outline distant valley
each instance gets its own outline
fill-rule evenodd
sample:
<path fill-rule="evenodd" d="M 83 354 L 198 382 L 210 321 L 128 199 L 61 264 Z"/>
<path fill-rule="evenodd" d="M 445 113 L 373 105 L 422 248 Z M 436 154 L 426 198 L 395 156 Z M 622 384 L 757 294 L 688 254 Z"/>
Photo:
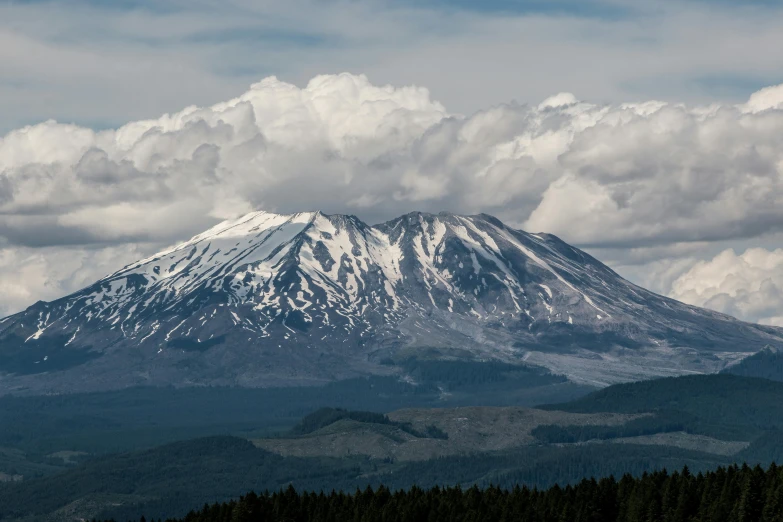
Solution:
<path fill-rule="evenodd" d="M 60 521 L 96 517 L 179 516 L 207 502 L 227 500 L 247 491 L 277 490 L 292 484 L 300 490 L 351 490 L 369 485 L 396 488 L 457 484 L 546 486 L 579 482 L 584 476 L 603 476 L 687 467 L 694 473 L 737 462 L 768 464 L 783 457 L 783 383 L 730 375 L 716 375 L 660 379 L 612 386 L 567 403 L 536 408 L 504 407 L 409 408 L 379 413 L 324 408 L 297 419 L 280 417 L 284 404 L 273 405 L 271 414 L 264 418 L 266 408 L 224 400 L 232 397 L 215 390 L 226 406 L 224 416 L 214 418 L 211 436 L 206 416 L 185 408 L 189 400 L 182 394 L 167 427 L 163 426 L 164 413 L 175 403 L 143 404 L 150 423 L 139 422 L 141 389 L 130 402 L 115 396 L 114 422 L 108 422 L 109 412 L 98 414 L 100 398 L 78 395 L 58 403 L 74 419 L 74 408 L 84 407 L 79 424 L 62 433 L 27 441 L 26 453 L 46 452 L 48 456 L 38 462 L 40 477 L 0 484 L 0 520 Z M 125 444 L 118 454 L 87 455 L 71 452 L 72 462 L 66 463 L 62 449 L 109 438 L 124 417 L 138 429 L 125 431 Z M 33 422 L 32 400 L 44 406 L 45 398 L 20 398 L 15 420 Z M 178 441 L 156 446 L 155 435 L 173 434 L 179 425 Z M 1 399 L 0 410 L 7 420 L 10 404 Z M 254 406 L 259 414 L 247 415 Z"/>

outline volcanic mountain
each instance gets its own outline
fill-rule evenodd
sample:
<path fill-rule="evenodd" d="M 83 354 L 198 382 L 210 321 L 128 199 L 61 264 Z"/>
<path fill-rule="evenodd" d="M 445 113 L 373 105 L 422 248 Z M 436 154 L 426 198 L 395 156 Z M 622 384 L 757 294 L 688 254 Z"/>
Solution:
<path fill-rule="evenodd" d="M 181 244 L 130 265 L 73 294 L 51 302 L 39 302 L 24 311 L 0 321 L 0 392 L 52 392 L 113 389 L 139 385 L 182 385 L 299 386 L 379 373 L 401 373 L 398 362 L 410 357 L 501 362 L 541 366 L 577 382 L 599 385 L 654 376 L 715 372 L 767 346 L 783 347 L 783 330 L 749 323 L 662 297 L 630 283 L 591 256 L 548 234 L 532 234 L 510 228 L 491 216 L 412 213 L 372 227 L 355 217 L 314 212 L 285 215 L 256 212 L 220 224 Z"/>

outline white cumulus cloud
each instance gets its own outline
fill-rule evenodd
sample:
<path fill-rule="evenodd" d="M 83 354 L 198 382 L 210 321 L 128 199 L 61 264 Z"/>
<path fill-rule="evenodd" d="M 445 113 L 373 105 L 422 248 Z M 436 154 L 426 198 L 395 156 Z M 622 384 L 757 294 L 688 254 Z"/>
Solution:
<path fill-rule="evenodd" d="M 142 257 L 146 251 L 133 245 L 125 245 L 98 249 L 72 248 L 28 248 L 0 249 L 0 316 L 5 316 L 39 300 L 51 301 L 78 290 L 94 282 L 98 277 L 115 271 L 119 268 Z"/>
<path fill-rule="evenodd" d="M 732 249 L 727 249 L 711 260 L 697 262 L 694 266 L 680 276 L 672 283 L 671 296 L 688 303 L 710 308 L 749 320 L 772 325 L 783 326 L 783 248 L 772 251 L 760 248 L 752 248 L 739 255 Z"/>
<path fill-rule="evenodd" d="M 535 231 L 552 232 L 581 247 L 642 249 L 753 238 L 781 231 L 783 220 L 783 85 L 761 90 L 739 105 L 692 106 L 654 101 L 613 105 L 584 102 L 571 93 L 559 93 L 533 105 L 507 104 L 460 116 L 434 100 L 425 88 L 374 85 L 364 76 L 341 74 L 314 77 L 304 88 L 267 77 L 236 98 L 207 107 L 190 106 L 178 112 L 102 131 L 49 121 L 11 131 L 0 142 L 0 272 L 15 275 L 14 285 L 34 275 L 12 268 L 34 250 L 47 259 L 73 249 L 104 250 L 119 263 L 129 248 L 144 251 L 189 237 L 221 219 L 257 208 L 287 212 L 319 208 L 328 212 L 354 213 L 373 222 L 414 210 L 492 213 L 511 224 Z M 17 308 L 46 293 L 31 281 L 29 295 L 17 289 L 7 293 L 5 310 Z M 737 313 L 772 321 L 778 314 L 756 312 L 736 301 L 738 292 L 720 292 L 735 300 Z M 727 310 L 727 304 L 710 296 L 702 304 Z M 110 270 L 96 263 L 95 278 Z M 50 283 L 48 288 L 68 289 L 70 284 Z M 74 279 L 65 271 L 50 276 Z"/>

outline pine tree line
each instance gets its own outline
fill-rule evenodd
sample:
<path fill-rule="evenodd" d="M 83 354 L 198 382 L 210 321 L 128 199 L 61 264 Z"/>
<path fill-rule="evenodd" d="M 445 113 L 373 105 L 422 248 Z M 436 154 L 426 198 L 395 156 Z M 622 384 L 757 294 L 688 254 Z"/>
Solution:
<path fill-rule="evenodd" d="M 179 519 L 170 519 L 166 522 L 504 522 L 508 521 L 541 522 L 783 522 L 783 468 L 773 464 L 766 470 L 760 467 L 736 466 L 722 467 L 713 472 L 693 474 L 685 467 L 682 471 L 670 473 L 664 470 L 635 477 L 626 474 L 619 481 L 612 477 L 599 480 L 585 479 L 576 485 L 539 490 L 516 486 L 512 489 L 472 487 L 466 490 L 458 487 L 423 489 L 415 487 L 408 490 L 393 492 L 386 487 L 370 488 L 350 494 L 339 492 L 324 493 L 298 492 L 292 487 L 275 493 L 249 494 L 228 503 L 208 505 Z"/>

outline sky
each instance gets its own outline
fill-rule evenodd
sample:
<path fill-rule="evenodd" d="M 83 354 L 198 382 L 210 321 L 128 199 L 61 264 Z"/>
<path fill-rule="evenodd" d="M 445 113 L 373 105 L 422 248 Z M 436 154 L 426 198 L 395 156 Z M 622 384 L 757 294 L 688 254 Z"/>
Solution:
<path fill-rule="evenodd" d="M 194 235 L 219 221 L 253 209 L 286 212 L 319 209 L 379 222 L 413 210 L 493 214 L 513 226 L 533 232 L 551 232 L 591 253 L 631 280 L 654 291 L 751 321 L 783 326 L 783 74 L 783 3 L 775 1 L 680 0 L 676 1 L 468 0 L 291 0 L 284 2 L 233 0 L 31 0 L 0 3 L 0 315 L 14 313 L 38 300 L 51 300 L 78 289 L 132 261 Z"/>

